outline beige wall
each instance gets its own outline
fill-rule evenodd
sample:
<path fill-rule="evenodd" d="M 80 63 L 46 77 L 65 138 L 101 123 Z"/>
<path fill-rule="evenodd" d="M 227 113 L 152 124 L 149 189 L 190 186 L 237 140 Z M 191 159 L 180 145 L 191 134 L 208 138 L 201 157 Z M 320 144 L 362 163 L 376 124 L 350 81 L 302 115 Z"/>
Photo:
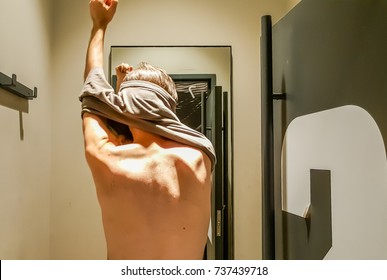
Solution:
<path fill-rule="evenodd" d="M 0 148 L 0 259 L 49 259 L 50 180 L 51 174 L 51 118 L 50 61 L 48 12 L 46 1 L 34 0 L 17 0 L 9 1 L 1 0 L 0 35 L 0 72 L 9 76 L 16 73 L 19 81 L 29 87 L 38 87 L 38 99 L 27 101 L 0 89 L 0 129 L 1 133 Z M 19 111 L 23 112 L 20 117 Z"/>
<path fill-rule="evenodd" d="M 302 1 L 300 0 L 290 0 L 286 1 L 288 2 L 288 7 L 289 11 L 291 9 L 299 3 Z"/>
<path fill-rule="evenodd" d="M 0 105 L 0 122 L 3 133 L 1 149 L 0 240 L 0 257 L 9 258 L 96 259 L 103 259 L 106 255 L 99 209 L 91 176 L 84 159 L 80 114 L 80 105 L 77 99 L 83 80 L 84 58 L 91 27 L 87 0 L 50 1 L 46 0 L 16 0 L 10 1 L 0 0 L 4 12 L 0 20 L 1 35 L 9 34 L 10 41 L 2 39 L 0 46 L 0 71 L 10 74 L 14 72 L 28 85 L 37 85 L 39 89 L 39 99 L 29 102 L 29 114 L 23 114 L 24 130 L 24 141 L 20 140 L 18 111 Z M 132 0 L 121 0 L 115 20 L 109 28 L 106 38 L 106 50 L 111 45 L 231 45 L 233 49 L 233 68 L 235 172 L 235 254 L 237 259 L 257 259 L 261 258 L 260 147 L 260 63 L 259 50 L 260 16 L 271 13 L 274 22 L 284 15 L 289 8 L 290 0 L 243 0 L 239 1 L 209 0 L 182 1 L 178 0 L 150 1 Z M 45 2 L 51 2 L 51 18 L 47 18 Z M 19 172 L 21 166 L 28 167 Z"/>

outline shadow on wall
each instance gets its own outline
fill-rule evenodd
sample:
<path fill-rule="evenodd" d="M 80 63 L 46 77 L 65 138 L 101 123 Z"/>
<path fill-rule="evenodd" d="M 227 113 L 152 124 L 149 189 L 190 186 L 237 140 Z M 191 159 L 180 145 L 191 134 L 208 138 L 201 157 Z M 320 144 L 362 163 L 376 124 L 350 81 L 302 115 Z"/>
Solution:
<path fill-rule="evenodd" d="M 22 98 L 10 93 L 5 90 L 0 88 L 0 106 L 8 108 L 19 112 L 20 137 L 20 140 L 24 140 L 23 118 L 23 113 L 29 113 L 29 101 L 26 99 Z"/>

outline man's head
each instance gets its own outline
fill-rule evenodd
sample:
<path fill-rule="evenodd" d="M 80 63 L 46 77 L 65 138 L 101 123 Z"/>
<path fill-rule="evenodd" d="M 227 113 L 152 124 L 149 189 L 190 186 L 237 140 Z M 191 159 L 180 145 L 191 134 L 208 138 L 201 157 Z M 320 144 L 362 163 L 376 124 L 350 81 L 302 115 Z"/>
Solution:
<path fill-rule="evenodd" d="M 126 75 L 124 80 L 128 81 L 131 80 L 138 80 L 147 81 L 158 85 L 168 92 L 177 103 L 178 98 L 175 84 L 171 77 L 167 74 L 165 70 L 155 67 L 147 63 L 143 62 L 139 64 L 139 66 L 131 71 L 128 71 Z"/>

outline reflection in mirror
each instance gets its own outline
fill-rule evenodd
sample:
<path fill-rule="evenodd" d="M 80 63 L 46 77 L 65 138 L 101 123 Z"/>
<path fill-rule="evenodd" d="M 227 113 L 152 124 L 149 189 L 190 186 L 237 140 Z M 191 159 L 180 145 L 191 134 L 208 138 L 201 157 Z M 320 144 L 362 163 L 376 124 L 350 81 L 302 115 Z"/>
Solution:
<path fill-rule="evenodd" d="M 109 68 L 109 74 L 111 85 L 115 88 L 116 79 L 115 74 L 115 67 L 124 62 L 135 67 L 141 62 L 147 62 L 154 66 L 165 69 L 175 82 L 177 88 L 179 103 L 178 101 L 176 112 L 181 122 L 206 135 L 214 145 L 217 157 L 217 162 L 213 174 L 211 221 L 208 234 L 208 240 L 204 259 L 233 259 L 234 252 L 233 231 L 233 184 L 232 99 L 231 91 L 232 79 L 232 59 L 230 46 L 144 46 L 112 46 L 110 55 Z"/>

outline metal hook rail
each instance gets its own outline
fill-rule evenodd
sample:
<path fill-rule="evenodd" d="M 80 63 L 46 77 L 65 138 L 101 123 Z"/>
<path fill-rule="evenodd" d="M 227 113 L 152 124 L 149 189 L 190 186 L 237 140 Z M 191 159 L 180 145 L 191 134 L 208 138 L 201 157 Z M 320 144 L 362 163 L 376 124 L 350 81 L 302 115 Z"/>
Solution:
<path fill-rule="evenodd" d="M 37 97 L 37 89 L 35 86 L 33 90 L 18 82 L 17 80 L 17 76 L 14 74 L 10 77 L 0 72 L 0 88 L 3 88 L 9 92 L 13 93 L 20 97 L 31 100 Z"/>

